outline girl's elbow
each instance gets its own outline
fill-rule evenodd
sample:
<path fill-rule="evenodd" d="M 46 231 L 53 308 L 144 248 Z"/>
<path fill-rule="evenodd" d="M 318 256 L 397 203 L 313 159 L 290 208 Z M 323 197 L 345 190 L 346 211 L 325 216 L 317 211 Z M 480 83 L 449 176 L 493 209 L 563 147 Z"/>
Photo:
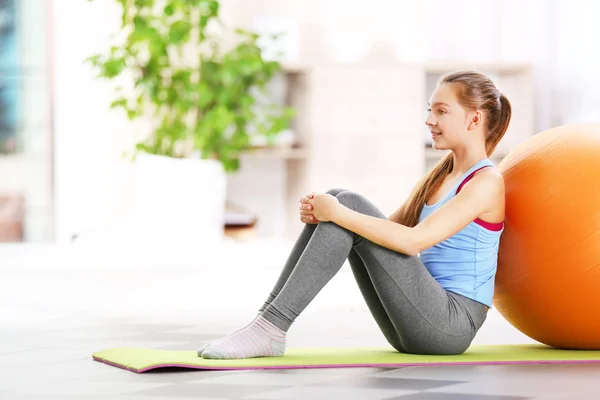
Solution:
<path fill-rule="evenodd" d="M 410 256 L 417 256 L 422 250 L 422 243 L 418 240 L 415 239 L 417 238 L 413 238 L 407 248 L 406 254 Z"/>
<path fill-rule="evenodd" d="M 417 256 L 420 252 L 420 248 L 415 244 L 409 243 L 411 244 L 404 243 L 402 244 L 398 246 L 397 247 L 396 245 L 394 250 L 409 256 Z"/>
<path fill-rule="evenodd" d="M 417 231 L 413 228 L 406 232 L 406 227 L 403 227 L 403 231 L 396 235 L 402 240 L 398 239 L 394 248 L 397 252 L 400 252 L 409 256 L 417 256 L 421 251 L 421 240 L 419 240 L 419 236 Z"/>
<path fill-rule="evenodd" d="M 411 256 L 417 256 L 420 252 L 420 250 L 419 249 L 415 247 L 410 247 L 405 253 L 406 255 Z"/>

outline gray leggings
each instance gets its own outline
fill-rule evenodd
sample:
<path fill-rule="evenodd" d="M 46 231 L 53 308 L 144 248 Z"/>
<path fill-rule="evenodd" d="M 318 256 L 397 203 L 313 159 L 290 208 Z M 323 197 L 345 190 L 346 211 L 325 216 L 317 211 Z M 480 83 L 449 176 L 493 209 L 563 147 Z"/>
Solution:
<path fill-rule="evenodd" d="M 260 310 L 264 318 L 285 331 L 339 270 L 347 259 L 363 296 L 373 316 L 390 345 L 400 352 L 418 354 L 461 354 L 469 347 L 474 337 L 486 318 L 487 306 L 458 294 L 446 291 L 431 275 L 418 257 L 406 255 L 378 245 L 332 222 L 321 222 L 317 224 L 307 224 L 300 235 L 271 294 Z M 342 205 L 360 213 L 386 219 L 384 215 L 368 200 L 359 194 L 341 189 L 334 189 L 327 192 L 337 198 Z"/>

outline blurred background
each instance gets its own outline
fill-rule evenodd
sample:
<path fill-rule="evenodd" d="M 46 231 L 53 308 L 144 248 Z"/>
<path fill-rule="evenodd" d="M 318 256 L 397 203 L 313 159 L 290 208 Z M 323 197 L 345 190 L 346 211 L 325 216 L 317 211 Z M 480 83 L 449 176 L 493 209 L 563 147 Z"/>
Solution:
<path fill-rule="evenodd" d="M 600 1 L 587 0 L 0 0 L 0 349 L 0 398 L 30 398 L 27 393 L 56 395 L 126 393 L 124 399 L 143 389 L 137 375 L 104 382 L 76 378 L 113 371 L 110 367 L 91 362 L 91 352 L 118 346 L 192 350 L 203 342 L 225 336 L 251 321 L 268 296 L 303 225 L 298 214 L 298 198 L 310 192 L 342 187 L 363 194 L 388 216 L 403 203 L 416 183 L 445 153 L 433 150 L 425 123 L 429 99 L 441 75 L 459 69 L 474 69 L 488 74 L 514 106 L 510 127 L 491 158 L 497 164 L 516 146 L 541 131 L 564 124 L 600 122 Z M 288 347 L 372 347 L 389 345 L 371 315 L 348 265 L 344 265 L 297 320 L 287 337 Z M 510 371 L 489 368 L 470 375 L 504 380 L 484 382 L 478 393 L 524 395 L 532 377 L 512 365 Z M 493 307 L 473 344 L 535 343 L 516 329 Z M 578 368 L 570 386 L 562 378 L 544 388 L 556 399 L 571 389 L 586 390 L 587 378 L 598 371 Z M 208 33 L 226 54 L 212 57 L 202 32 Z M 250 30 L 259 36 L 235 36 L 235 28 Z M 197 390 L 185 380 L 177 372 L 176 381 Z M 550 366 L 544 366 L 539 376 L 547 379 Z M 146 151 L 132 158 L 135 147 Z M 272 108 L 284 116 L 271 118 Z M 265 82 L 265 93 L 254 90 Z M 283 31 L 278 41 L 268 38 Z"/>
<path fill-rule="evenodd" d="M 131 162 L 121 156 L 130 147 L 135 133 L 150 133 L 149 125 L 129 120 L 123 110 L 109 108 L 115 96 L 115 81 L 99 79 L 86 58 L 109 50 L 121 26 L 121 8 L 118 1 L 50 0 L 0 0 L 0 237 L 6 255 L 10 245 L 73 245 L 79 243 L 172 243 L 177 247 L 187 239 L 196 250 L 212 247 L 207 243 L 228 241 L 293 240 L 303 226 L 297 215 L 297 200 L 305 193 L 343 187 L 363 193 L 388 215 L 401 205 L 420 176 L 444 154 L 431 150 L 425 125 L 427 102 L 441 74 L 465 67 L 488 73 L 513 103 L 513 119 L 508 133 L 492 158 L 498 163 L 506 153 L 531 135 L 561 124 L 600 121 L 600 47 L 599 3 L 591 0 L 459 0 L 455 1 L 345 0 L 220 0 L 220 19 L 230 28 L 245 28 L 261 34 L 286 32 L 279 42 L 263 45 L 265 60 L 280 50 L 281 71 L 269 83 L 269 99 L 296 111 L 289 126 L 277 137 L 273 148 L 256 139 L 253 151 L 243 152 L 237 170 L 225 173 L 191 165 L 180 168 L 159 160 Z"/>
<path fill-rule="evenodd" d="M 421 176 L 445 154 L 432 149 L 425 123 L 427 103 L 440 75 L 460 68 L 486 72 L 513 103 L 513 116 L 509 130 L 491 158 L 497 162 L 526 139 L 553 126 L 600 121 L 600 23 L 600 3 L 592 0 L 421 0 L 126 0 L 0 0 L 0 292 L 0 326 L 13 328 L 4 338 L 27 349 L 41 346 L 80 346 L 87 361 L 91 351 L 116 346 L 115 340 L 132 320 L 156 325 L 156 331 L 167 322 L 192 326 L 184 348 L 194 348 L 203 335 L 222 336 L 248 322 L 267 297 L 303 224 L 298 218 L 298 199 L 308 192 L 344 188 L 362 193 L 388 216 L 400 206 Z M 290 331 L 289 346 L 370 346 L 387 344 L 368 310 L 347 264 L 302 314 L 302 323 Z M 474 343 L 531 343 L 493 308 Z M 198 27 L 217 15 L 226 27 L 209 31 L 226 54 L 218 58 L 197 44 L 204 41 Z M 259 34 L 242 38 L 232 33 L 237 27 Z M 53 326 L 63 342 L 41 333 Z M 73 332 L 96 341 L 72 343 Z M 288 117 L 270 119 L 271 107 Z M 278 32 L 286 32 L 277 41 L 268 38 Z M 127 346 L 145 345 L 133 337 Z M 265 82 L 264 94 L 252 89 Z M 147 150 L 132 158 L 136 146 Z M 174 340 L 167 332 L 159 338 Z M 124 17 L 122 3 L 130 7 Z"/>

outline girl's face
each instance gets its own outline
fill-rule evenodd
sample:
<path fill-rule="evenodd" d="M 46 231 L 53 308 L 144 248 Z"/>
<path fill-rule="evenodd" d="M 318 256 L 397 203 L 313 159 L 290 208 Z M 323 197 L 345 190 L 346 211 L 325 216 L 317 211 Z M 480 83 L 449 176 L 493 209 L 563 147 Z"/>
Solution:
<path fill-rule="evenodd" d="M 466 142 L 468 136 L 470 115 L 466 111 L 459 103 L 451 84 L 442 84 L 436 88 L 432 95 L 429 103 L 428 116 L 425 122 L 432 134 L 433 148 L 437 150 L 443 150 L 454 149 L 460 146 Z"/>

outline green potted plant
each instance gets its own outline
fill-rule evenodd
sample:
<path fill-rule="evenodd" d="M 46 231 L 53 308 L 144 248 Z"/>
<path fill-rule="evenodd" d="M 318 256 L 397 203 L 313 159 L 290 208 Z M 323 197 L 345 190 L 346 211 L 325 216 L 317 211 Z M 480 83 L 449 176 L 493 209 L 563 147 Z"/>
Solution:
<path fill-rule="evenodd" d="M 264 138 L 269 145 L 274 144 L 277 135 L 288 127 L 294 111 L 286 106 L 264 103 L 264 94 L 268 84 L 282 69 L 281 62 L 264 58 L 260 35 L 241 29 L 235 29 L 235 41 L 225 48 L 223 37 L 227 31 L 219 17 L 219 0 L 115 0 L 120 6 L 122 24 L 113 44 L 105 53 L 92 55 L 87 60 L 97 72 L 97 77 L 121 83 L 110 107 L 122 109 L 132 121 L 138 119 L 148 122 L 151 127 L 145 136 L 136 141 L 132 159 L 150 165 L 141 181 L 146 181 L 141 201 L 156 221 L 159 206 L 165 210 L 164 220 L 173 220 L 173 208 L 181 205 L 182 199 L 186 199 L 187 209 L 184 208 L 189 226 L 213 226 L 213 232 L 222 232 L 227 173 L 238 171 L 242 153 L 252 148 L 252 138 Z M 278 35 L 272 35 L 271 40 L 277 40 Z"/>

